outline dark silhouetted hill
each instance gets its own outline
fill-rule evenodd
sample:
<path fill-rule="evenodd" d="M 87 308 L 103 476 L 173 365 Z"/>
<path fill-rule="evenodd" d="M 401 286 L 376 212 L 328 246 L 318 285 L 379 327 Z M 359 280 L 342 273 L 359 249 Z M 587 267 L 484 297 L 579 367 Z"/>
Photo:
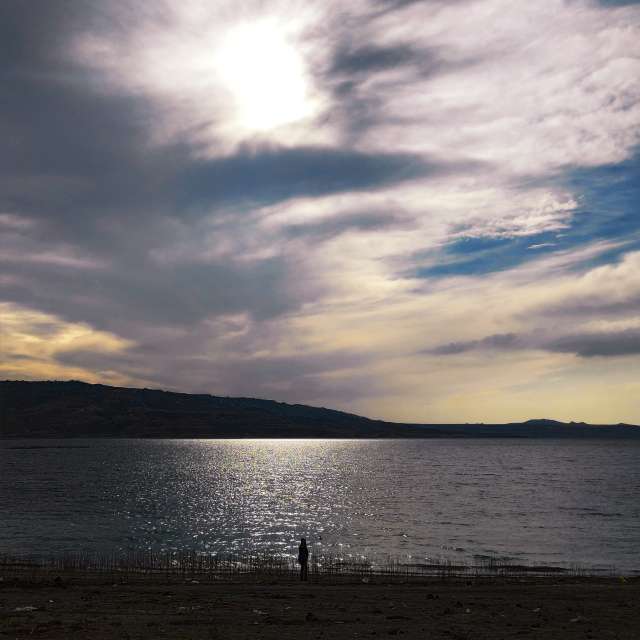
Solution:
<path fill-rule="evenodd" d="M 124 388 L 75 382 L 56 382 L 0 381 L 0 438 L 86 437 L 229 438 L 288 438 L 293 437 L 348 438 L 515 437 L 533 438 L 544 437 L 617 438 L 640 437 L 640 427 L 628 425 L 604 425 L 598 426 L 542 420 L 502 425 L 468 424 L 421 425 L 384 422 L 329 409 L 257 399 L 221 397 L 203 394 L 187 394 L 148 389 Z"/>

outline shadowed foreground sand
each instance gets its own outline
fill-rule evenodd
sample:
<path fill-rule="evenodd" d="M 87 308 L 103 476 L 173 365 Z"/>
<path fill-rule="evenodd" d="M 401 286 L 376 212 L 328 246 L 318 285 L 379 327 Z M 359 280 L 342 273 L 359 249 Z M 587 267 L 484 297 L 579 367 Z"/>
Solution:
<path fill-rule="evenodd" d="M 422 581 L 402 584 L 366 583 L 345 580 L 303 584 L 281 578 L 272 582 L 169 583 L 153 579 L 119 582 L 100 576 L 65 576 L 61 578 L 5 577 L 0 582 L 0 638 L 92 638 L 184 638 L 272 638 L 285 639 L 390 637 L 469 640 L 520 638 L 544 639 L 555 638 L 640 639 L 640 580 L 567 579 L 455 581 Z"/>

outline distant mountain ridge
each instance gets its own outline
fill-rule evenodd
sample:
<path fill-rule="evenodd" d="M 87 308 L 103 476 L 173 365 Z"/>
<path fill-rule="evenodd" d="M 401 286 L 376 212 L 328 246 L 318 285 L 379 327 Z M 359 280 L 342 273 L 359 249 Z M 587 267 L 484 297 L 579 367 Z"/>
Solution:
<path fill-rule="evenodd" d="M 495 424 L 439 424 L 427 425 L 394 423 L 371 419 L 335 410 L 252 398 L 221 397 L 204 394 L 185 394 L 158 390 L 117 387 L 73 381 L 0 381 L 0 438 L 130 437 L 183 438 L 406 438 L 478 437 L 560 438 L 640 438 L 640 427 L 632 425 L 588 425 L 584 423 L 566 423 L 545 419 L 529 420 L 523 423 Z"/>

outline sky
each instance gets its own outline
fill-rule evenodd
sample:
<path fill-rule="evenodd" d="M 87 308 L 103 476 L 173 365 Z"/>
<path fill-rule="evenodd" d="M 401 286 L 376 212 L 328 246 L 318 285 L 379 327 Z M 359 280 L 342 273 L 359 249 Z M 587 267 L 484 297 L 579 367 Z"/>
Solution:
<path fill-rule="evenodd" d="M 599 0 L 318 0 L 186 0 L 143 3 L 132 0 L 2 0 L 0 16 L 0 379 L 66 379 L 221 395 L 260 397 L 336 408 L 377 418 L 417 422 L 514 421 L 540 417 L 591 422 L 640 422 L 640 2 Z"/>

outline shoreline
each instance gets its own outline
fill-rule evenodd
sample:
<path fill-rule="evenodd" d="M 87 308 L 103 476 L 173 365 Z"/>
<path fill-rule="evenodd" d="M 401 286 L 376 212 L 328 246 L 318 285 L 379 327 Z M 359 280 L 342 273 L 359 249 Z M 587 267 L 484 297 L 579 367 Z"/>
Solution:
<path fill-rule="evenodd" d="M 298 568 L 295 555 L 259 552 L 211 553 L 194 550 L 176 551 L 157 551 L 141 550 L 124 553 L 70 552 L 53 555 L 27 554 L 16 555 L 0 554 L 0 575 L 19 578 L 33 573 L 41 578 L 53 573 L 68 572 L 72 574 L 118 579 L 151 579 L 178 580 L 194 579 L 206 582 L 232 580 L 288 579 L 297 574 Z M 471 580 L 504 579 L 524 580 L 529 579 L 640 579 L 640 569 L 626 569 L 614 566 L 575 564 L 526 563 L 492 557 L 477 557 L 471 562 L 443 558 L 426 562 L 404 562 L 398 557 L 360 556 L 358 560 L 338 555 L 314 552 L 309 563 L 310 576 L 316 581 L 331 579 L 354 579 L 401 581 L 467 579 Z"/>
<path fill-rule="evenodd" d="M 587 577 L 492 578 L 429 578 L 388 581 L 383 575 L 364 579 L 359 576 L 323 577 L 301 584 L 295 576 L 258 576 L 230 579 L 220 578 L 206 582 L 147 576 L 118 577 L 78 571 L 59 572 L 31 570 L 9 577 L 0 569 L 0 637 L 23 638 L 124 638 L 278 638 L 342 638 L 400 636 L 404 638 L 474 640 L 526 637 L 535 639 L 600 638 L 636 639 L 640 622 L 640 578 L 622 579 Z"/>

